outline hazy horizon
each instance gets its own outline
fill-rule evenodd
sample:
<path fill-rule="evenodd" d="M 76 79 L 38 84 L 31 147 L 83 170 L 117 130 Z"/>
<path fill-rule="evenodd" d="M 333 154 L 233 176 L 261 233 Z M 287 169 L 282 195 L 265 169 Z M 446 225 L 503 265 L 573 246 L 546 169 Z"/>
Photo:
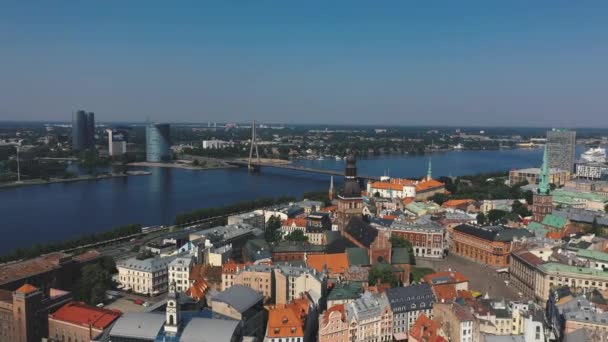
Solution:
<path fill-rule="evenodd" d="M 608 127 L 606 110 L 608 35 L 608 2 L 583 3 L 566 1 L 540 2 L 513 1 L 506 3 L 474 1 L 464 3 L 434 2 L 415 3 L 390 1 L 380 3 L 349 1 L 292 3 L 277 1 L 243 2 L 181 2 L 177 4 L 153 1 L 75 3 L 66 1 L 31 3 L 16 1 L 0 5 L 0 75 L 0 121 L 67 122 L 74 110 L 83 109 L 95 112 L 97 122 L 130 122 L 161 121 L 177 123 L 240 122 L 256 121 L 292 125 L 343 125 L 477 127 L 556 127 L 589 128 Z"/>

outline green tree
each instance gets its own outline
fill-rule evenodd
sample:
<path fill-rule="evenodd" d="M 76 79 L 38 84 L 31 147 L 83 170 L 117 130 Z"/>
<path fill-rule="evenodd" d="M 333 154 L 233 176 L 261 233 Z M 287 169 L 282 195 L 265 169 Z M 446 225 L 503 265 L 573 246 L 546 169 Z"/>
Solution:
<path fill-rule="evenodd" d="M 481 225 L 485 225 L 487 222 L 487 218 L 485 214 L 483 213 L 479 213 L 476 217 L 477 223 Z"/>
<path fill-rule="evenodd" d="M 607 205 L 606 204 L 604 208 L 605 212 L 607 212 L 608 214 L 608 204 Z"/>
<path fill-rule="evenodd" d="M 532 214 L 530 210 L 523 204 L 519 201 L 515 200 L 512 205 L 512 207 L 511 212 L 522 217 L 526 217 L 531 215 Z"/>
<path fill-rule="evenodd" d="M 308 241 L 308 237 L 306 236 L 305 235 L 303 231 L 299 229 L 297 229 L 285 236 L 285 240 L 290 241 Z"/>
<path fill-rule="evenodd" d="M 533 203 L 533 192 L 530 190 L 528 190 L 524 192 L 524 197 L 528 205 L 532 205 Z"/>
<path fill-rule="evenodd" d="M 377 285 L 380 281 L 384 284 L 391 284 L 391 286 L 395 287 L 399 285 L 399 280 L 397 276 L 393 273 L 390 265 L 381 263 L 373 266 L 369 273 L 368 281 L 370 285 Z"/>
<path fill-rule="evenodd" d="M 507 212 L 502 210 L 493 209 L 488 212 L 488 222 L 493 223 L 497 222 L 502 219 L 506 216 Z"/>
<path fill-rule="evenodd" d="M 438 204 L 439 205 L 441 205 L 449 199 L 448 196 L 442 193 L 437 193 L 435 194 L 429 198 L 432 201 Z"/>
<path fill-rule="evenodd" d="M 279 217 L 273 215 L 269 219 L 266 225 L 265 234 L 265 240 L 268 242 L 273 242 L 277 241 L 281 239 L 281 221 Z"/>
<path fill-rule="evenodd" d="M 199 160 L 195 159 L 192 164 L 194 166 L 199 166 L 200 163 Z"/>
<path fill-rule="evenodd" d="M 415 264 L 415 257 L 412 243 L 406 239 L 405 238 L 394 235 L 390 237 L 390 240 L 392 248 L 407 248 L 409 256 L 410 259 L 412 264 Z"/>
<path fill-rule="evenodd" d="M 80 276 L 76 282 L 75 291 L 76 297 L 80 300 L 92 305 L 104 302 L 105 296 L 105 292 L 112 287 L 112 275 L 116 269 L 113 261 L 109 258 L 104 258 L 94 264 L 90 264 L 83 267 Z"/>

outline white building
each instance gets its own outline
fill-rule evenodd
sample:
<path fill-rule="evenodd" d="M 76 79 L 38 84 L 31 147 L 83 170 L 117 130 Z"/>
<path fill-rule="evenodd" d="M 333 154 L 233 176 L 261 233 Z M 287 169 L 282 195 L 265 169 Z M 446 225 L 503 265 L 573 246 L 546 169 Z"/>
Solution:
<path fill-rule="evenodd" d="M 118 132 L 114 130 L 108 129 L 106 131 L 108 134 L 108 154 L 111 156 L 116 156 L 125 154 L 127 151 L 126 139 L 125 138 L 124 133 Z"/>
<path fill-rule="evenodd" d="M 348 318 L 350 322 L 350 329 L 349 336 L 355 341 L 393 341 L 393 314 L 388 300 L 385 294 L 373 294 L 367 291 L 359 299 L 345 305 Z"/>
<path fill-rule="evenodd" d="M 576 173 L 576 178 L 593 179 L 603 179 L 608 177 L 608 164 L 602 163 L 575 163 Z"/>
<path fill-rule="evenodd" d="M 233 145 L 235 144 L 231 141 L 215 140 L 203 140 L 202 143 L 202 148 L 205 149 L 222 149 L 235 146 Z"/>
<path fill-rule="evenodd" d="M 190 255 L 186 257 L 179 257 L 175 258 L 172 262 L 168 264 L 169 276 L 168 280 L 170 285 L 174 281 L 177 292 L 185 292 L 189 287 L 189 276 L 193 266 L 193 259 Z"/>
<path fill-rule="evenodd" d="M 367 192 L 372 196 L 376 195 L 376 192 L 380 197 L 393 199 L 396 198 L 414 198 L 416 195 L 416 182 L 406 179 L 382 177 L 380 181 L 372 182 L 368 182 L 367 187 Z"/>
<path fill-rule="evenodd" d="M 168 264 L 173 261 L 176 257 L 166 257 L 162 258 L 157 256 L 156 257 L 140 260 L 136 258 L 131 258 L 119 261 L 116 266 L 118 270 L 118 280 L 120 288 L 127 290 L 131 289 L 134 292 L 142 294 L 157 294 L 167 291 L 168 283 Z"/>

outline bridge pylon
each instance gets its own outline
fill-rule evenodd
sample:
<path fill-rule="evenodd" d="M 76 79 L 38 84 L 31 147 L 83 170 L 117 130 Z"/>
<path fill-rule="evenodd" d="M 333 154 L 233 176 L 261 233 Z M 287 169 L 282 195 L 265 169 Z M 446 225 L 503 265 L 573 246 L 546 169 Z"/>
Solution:
<path fill-rule="evenodd" d="M 257 121 L 253 120 L 252 125 L 252 133 L 250 149 L 249 157 L 248 162 L 248 167 L 249 171 L 254 172 L 260 171 L 259 170 L 259 166 L 260 160 L 257 142 L 256 129 L 256 122 Z M 254 148 L 255 146 L 255 151 L 257 164 L 256 165 L 253 161 L 253 154 Z"/>

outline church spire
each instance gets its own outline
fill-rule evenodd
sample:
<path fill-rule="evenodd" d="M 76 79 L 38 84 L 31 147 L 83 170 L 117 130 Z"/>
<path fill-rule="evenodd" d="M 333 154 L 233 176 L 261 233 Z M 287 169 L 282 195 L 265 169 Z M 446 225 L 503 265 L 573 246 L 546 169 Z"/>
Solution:
<path fill-rule="evenodd" d="M 550 190 L 549 181 L 549 171 L 547 159 L 547 149 L 545 145 L 543 156 L 543 163 L 541 168 L 540 179 L 538 189 L 538 193 L 542 195 L 548 195 Z"/>
<path fill-rule="evenodd" d="M 333 200 L 334 194 L 334 187 L 333 174 L 330 179 L 330 183 L 329 192 L 328 196 L 330 201 Z"/>
<path fill-rule="evenodd" d="M 426 178 L 427 181 L 432 179 L 432 160 L 430 157 L 428 163 L 428 168 Z"/>

